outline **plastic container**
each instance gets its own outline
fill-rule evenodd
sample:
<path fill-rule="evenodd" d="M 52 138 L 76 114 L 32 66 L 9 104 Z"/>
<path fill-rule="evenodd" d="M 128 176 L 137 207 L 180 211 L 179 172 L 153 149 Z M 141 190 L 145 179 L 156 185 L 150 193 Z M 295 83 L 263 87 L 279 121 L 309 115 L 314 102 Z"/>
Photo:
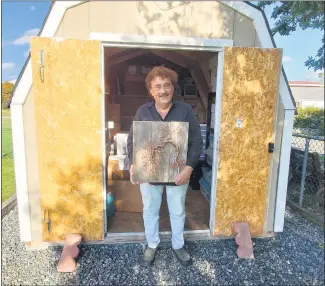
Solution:
<path fill-rule="evenodd" d="M 111 217 L 115 215 L 115 203 L 114 196 L 112 192 L 108 192 L 106 198 L 106 209 L 107 217 Z"/>
<path fill-rule="evenodd" d="M 202 187 L 210 194 L 211 194 L 211 187 L 209 183 L 210 182 L 208 182 L 203 178 L 201 178 L 199 182 Z"/>
<path fill-rule="evenodd" d="M 200 188 L 201 192 L 206 199 L 210 202 L 211 191 L 211 187 L 207 181 L 203 178 L 201 178 L 199 182 L 200 184 Z"/>
<path fill-rule="evenodd" d="M 203 177 L 209 184 L 211 187 L 212 176 L 212 172 L 213 171 L 209 170 L 205 172 L 203 172 Z"/>
<path fill-rule="evenodd" d="M 214 136 L 212 135 L 210 136 L 209 137 L 209 149 L 211 147 L 213 150 Z"/>
<path fill-rule="evenodd" d="M 200 124 L 200 129 L 202 130 L 206 130 L 207 124 Z"/>
<path fill-rule="evenodd" d="M 203 174 L 207 172 L 209 172 L 210 168 L 208 167 L 201 167 L 202 171 Z"/>

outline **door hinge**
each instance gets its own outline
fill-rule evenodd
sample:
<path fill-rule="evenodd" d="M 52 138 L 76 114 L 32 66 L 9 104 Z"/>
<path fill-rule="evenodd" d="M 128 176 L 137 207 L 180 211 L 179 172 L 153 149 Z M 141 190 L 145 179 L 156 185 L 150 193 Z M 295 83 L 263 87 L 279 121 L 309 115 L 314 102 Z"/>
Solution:
<path fill-rule="evenodd" d="M 49 214 L 49 210 L 47 209 L 44 210 L 44 215 L 43 222 L 47 224 L 47 228 L 49 233 L 51 233 L 51 222 Z"/>

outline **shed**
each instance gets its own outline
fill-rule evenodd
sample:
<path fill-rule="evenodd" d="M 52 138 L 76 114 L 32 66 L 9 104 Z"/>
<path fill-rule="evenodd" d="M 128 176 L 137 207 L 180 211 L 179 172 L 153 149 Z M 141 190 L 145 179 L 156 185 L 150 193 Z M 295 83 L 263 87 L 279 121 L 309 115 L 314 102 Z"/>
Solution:
<path fill-rule="evenodd" d="M 234 237 L 232 222 L 247 221 L 253 237 L 267 237 L 283 231 L 292 130 L 295 105 L 282 67 L 282 50 L 276 48 L 264 12 L 248 2 L 232 1 L 183 1 L 179 2 L 145 1 L 54 1 L 38 36 L 31 38 L 31 52 L 16 84 L 11 104 L 14 159 L 21 240 L 38 249 L 44 243 L 61 243 L 65 233 L 81 233 L 86 243 L 140 242 L 145 240 L 142 221 L 140 192 L 129 183 L 127 167 L 123 166 L 123 134 L 128 132 L 137 108 L 150 99 L 144 87 L 144 76 L 153 66 L 163 64 L 176 70 L 180 76 L 175 95 L 176 99 L 191 104 L 200 121 L 205 144 L 198 169 L 203 171 L 199 190 L 189 189 L 186 202 L 187 216 L 185 231 L 185 239 L 210 239 Z M 162 205 L 160 226 L 162 238 L 167 240 L 170 236 L 167 207 Z M 115 216 L 107 215 L 107 191 L 115 194 Z M 119 150 L 109 154 L 111 130 L 115 136 Z M 114 130 L 108 129 L 110 120 L 114 122 Z"/>

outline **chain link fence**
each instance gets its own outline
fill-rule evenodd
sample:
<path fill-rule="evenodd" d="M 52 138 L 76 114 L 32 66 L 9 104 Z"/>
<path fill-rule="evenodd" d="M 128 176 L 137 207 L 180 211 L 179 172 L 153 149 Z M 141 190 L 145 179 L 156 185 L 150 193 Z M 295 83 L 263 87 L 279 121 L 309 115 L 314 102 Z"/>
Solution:
<path fill-rule="evenodd" d="M 290 163 L 288 187 L 288 200 L 296 203 L 312 212 L 324 216 L 324 138 L 294 134 L 293 135 L 292 146 Z"/>

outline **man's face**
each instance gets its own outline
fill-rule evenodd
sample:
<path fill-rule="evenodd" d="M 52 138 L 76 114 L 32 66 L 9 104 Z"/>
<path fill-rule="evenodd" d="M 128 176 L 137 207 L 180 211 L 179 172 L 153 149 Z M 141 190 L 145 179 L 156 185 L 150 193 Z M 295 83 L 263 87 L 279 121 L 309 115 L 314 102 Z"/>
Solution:
<path fill-rule="evenodd" d="M 172 101 L 173 96 L 174 92 L 174 88 L 170 79 L 168 78 L 155 77 L 151 82 L 150 92 L 153 97 L 154 97 L 155 101 L 158 105 L 163 105 L 170 104 Z"/>

